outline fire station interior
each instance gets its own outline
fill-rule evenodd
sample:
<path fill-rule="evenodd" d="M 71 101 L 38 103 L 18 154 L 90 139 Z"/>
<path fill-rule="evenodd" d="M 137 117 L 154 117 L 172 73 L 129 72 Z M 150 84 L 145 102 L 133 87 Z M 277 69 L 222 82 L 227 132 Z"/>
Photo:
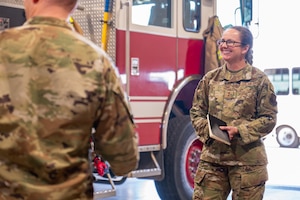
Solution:
<path fill-rule="evenodd" d="M 5 25 L 7 24 L 3 22 L 1 26 L 1 22 L 0 23 L 0 31 L 2 26 L 4 27 L 1 29 L 11 28 L 9 27 L 14 27 L 22 25 L 25 21 L 26 19 L 24 10 L 19 8 L 15 8 L 0 6 L 0 9 L 1 17 L 6 18 L 10 20 L 9 25 Z"/>

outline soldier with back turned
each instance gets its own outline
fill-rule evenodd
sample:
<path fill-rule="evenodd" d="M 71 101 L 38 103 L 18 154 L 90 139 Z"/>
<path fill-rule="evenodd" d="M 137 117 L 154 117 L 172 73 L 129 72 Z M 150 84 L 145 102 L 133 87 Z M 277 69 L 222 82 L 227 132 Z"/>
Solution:
<path fill-rule="evenodd" d="M 6 30 L 0 33 L 0 179 L 0 200 L 11 200 L 17 199 L 28 200 L 60 200 L 93 199 L 93 182 L 90 164 L 88 157 L 89 143 L 92 129 L 95 129 L 94 138 L 95 151 L 108 161 L 115 175 L 125 175 L 136 168 L 139 157 L 137 149 L 137 137 L 131 113 L 115 68 L 110 58 L 97 46 L 74 31 L 67 21 L 69 16 L 77 6 L 77 0 L 25 0 L 24 5 L 27 20 L 23 26 Z"/>

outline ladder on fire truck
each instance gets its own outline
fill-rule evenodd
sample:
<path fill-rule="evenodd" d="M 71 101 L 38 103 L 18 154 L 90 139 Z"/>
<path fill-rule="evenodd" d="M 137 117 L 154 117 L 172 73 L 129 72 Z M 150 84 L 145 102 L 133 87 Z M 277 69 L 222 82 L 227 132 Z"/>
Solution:
<path fill-rule="evenodd" d="M 94 192 L 94 199 L 103 198 L 114 196 L 116 196 L 116 188 L 114 183 L 110 174 L 108 173 L 107 175 L 109 182 L 111 186 L 111 189 L 104 189 L 100 191 Z"/>
<path fill-rule="evenodd" d="M 116 196 L 116 187 L 114 181 L 121 182 L 127 178 L 128 177 L 133 178 L 145 177 L 152 176 L 156 176 L 161 175 L 161 169 L 155 156 L 153 152 L 151 152 L 151 158 L 155 167 L 153 168 L 136 170 L 131 172 L 127 175 L 127 177 L 112 177 L 110 173 L 106 173 L 106 177 L 105 178 L 102 176 L 96 173 L 93 173 L 94 179 L 95 177 L 96 182 L 101 181 L 101 182 L 106 181 L 108 181 L 110 185 L 111 188 L 109 189 L 105 189 L 95 192 L 94 193 L 94 199 L 103 198 L 114 196 Z"/>
<path fill-rule="evenodd" d="M 116 196 L 116 187 L 115 185 L 112 177 L 109 170 L 109 165 L 101 159 L 98 158 L 101 156 L 96 155 L 94 151 L 94 143 L 92 137 L 91 138 L 90 145 L 91 143 L 90 151 L 89 156 L 90 154 L 90 159 L 92 163 L 93 169 L 94 167 L 93 174 L 94 182 L 103 181 L 107 182 L 108 181 L 111 187 L 110 189 L 103 189 L 99 191 L 94 192 L 94 199 L 103 198 L 114 196 Z M 93 129 L 91 134 L 93 134 L 94 130 Z M 105 178 L 104 176 L 105 174 Z"/>

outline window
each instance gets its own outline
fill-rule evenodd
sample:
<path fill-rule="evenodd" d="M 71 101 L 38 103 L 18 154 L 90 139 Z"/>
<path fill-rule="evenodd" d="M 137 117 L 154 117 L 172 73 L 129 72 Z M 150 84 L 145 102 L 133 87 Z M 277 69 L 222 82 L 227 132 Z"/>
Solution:
<path fill-rule="evenodd" d="M 186 31 L 195 32 L 199 32 L 200 28 L 200 18 L 201 4 L 200 0 L 184 0 L 183 3 L 183 26 Z"/>
<path fill-rule="evenodd" d="M 273 85 L 275 90 L 276 95 L 288 95 L 289 93 L 289 69 L 287 68 L 279 68 L 277 69 L 265 69 L 264 71 L 269 78 Z"/>
<path fill-rule="evenodd" d="M 158 26 L 162 27 L 171 28 L 171 0 L 135 0 L 133 1 L 132 14 L 132 23 L 135 24 L 147 26 L 147 25 Z"/>
<path fill-rule="evenodd" d="M 293 68 L 292 71 L 292 93 L 295 95 L 300 95 L 300 67 L 296 67 L 298 68 Z"/>

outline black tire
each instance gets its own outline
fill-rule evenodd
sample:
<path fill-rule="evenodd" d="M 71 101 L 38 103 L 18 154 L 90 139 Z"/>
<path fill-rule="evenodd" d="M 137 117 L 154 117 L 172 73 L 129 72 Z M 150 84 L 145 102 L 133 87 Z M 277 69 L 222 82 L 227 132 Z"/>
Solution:
<path fill-rule="evenodd" d="M 278 143 L 280 146 L 281 147 L 294 148 L 298 148 L 299 144 L 299 138 L 296 132 L 292 127 L 286 126 L 281 126 L 276 129 L 276 139 Z"/>
<path fill-rule="evenodd" d="M 196 137 L 196 135 L 189 116 L 183 116 L 185 117 L 175 118 L 169 122 L 167 140 L 167 147 L 164 153 L 164 162 L 165 176 L 162 181 L 155 181 L 156 188 L 159 195 L 162 200 L 185 200 L 192 199 L 193 189 L 193 179 L 191 182 L 191 177 L 193 177 L 197 167 L 200 160 L 200 156 L 201 152 L 195 156 L 195 159 L 190 159 L 187 157 L 189 154 L 191 145 L 197 143 L 197 148 L 199 142 L 201 145 L 201 151 L 202 149 L 202 145 Z M 191 161 L 193 170 L 189 175 L 186 170 Z M 195 155 L 194 153 L 191 155 Z"/>

